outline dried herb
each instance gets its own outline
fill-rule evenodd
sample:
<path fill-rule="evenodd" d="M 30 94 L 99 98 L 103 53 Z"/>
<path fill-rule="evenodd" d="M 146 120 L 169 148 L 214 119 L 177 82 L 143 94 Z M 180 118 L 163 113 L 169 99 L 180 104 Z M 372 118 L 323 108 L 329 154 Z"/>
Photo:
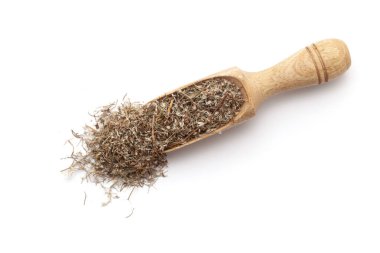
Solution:
<path fill-rule="evenodd" d="M 132 187 L 148 185 L 152 185 L 158 177 L 164 176 L 167 163 L 166 151 L 221 128 L 235 117 L 244 103 L 244 97 L 239 87 L 230 79 L 219 77 L 198 82 L 152 101 L 144 105 L 125 101 L 119 105 L 113 104 L 103 107 L 94 114 L 95 122 L 93 126 L 86 125 L 82 134 L 73 132 L 74 137 L 82 143 L 83 149 L 72 153 L 73 164 L 67 169 L 71 171 L 81 170 L 86 172 L 85 178 L 96 183 L 112 183 L 110 189 L 117 187 L 120 191 L 125 187 Z"/>

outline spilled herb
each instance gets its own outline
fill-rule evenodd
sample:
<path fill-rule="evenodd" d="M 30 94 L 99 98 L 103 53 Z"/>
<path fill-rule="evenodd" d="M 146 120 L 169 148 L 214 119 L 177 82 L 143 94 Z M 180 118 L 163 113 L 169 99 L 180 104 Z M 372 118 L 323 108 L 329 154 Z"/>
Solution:
<path fill-rule="evenodd" d="M 229 79 L 221 77 L 217 77 L 198 82 L 152 101 L 145 104 L 133 103 L 125 101 L 120 104 L 113 104 L 103 107 L 94 114 L 95 123 L 91 126 L 86 125 L 82 133 L 73 132 L 73 136 L 81 143 L 82 149 L 74 151 L 70 157 L 73 162 L 67 170 L 72 172 L 79 171 L 85 171 L 85 179 L 92 182 L 111 184 L 111 188 L 116 188 L 121 191 L 124 187 L 140 187 L 146 185 L 151 186 L 160 176 L 164 176 L 167 164 L 167 158 L 166 151 L 182 145 L 203 135 L 214 132 L 228 123 L 236 116 L 244 103 L 244 97 L 238 85 Z"/>

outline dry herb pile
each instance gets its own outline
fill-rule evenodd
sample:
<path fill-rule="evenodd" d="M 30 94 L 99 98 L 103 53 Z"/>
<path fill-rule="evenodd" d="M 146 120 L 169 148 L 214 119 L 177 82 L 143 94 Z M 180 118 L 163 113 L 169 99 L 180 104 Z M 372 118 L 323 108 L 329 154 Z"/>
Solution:
<path fill-rule="evenodd" d="M 109 183 L 121 190 L 125 187 L 152 185 L 159 176 L 164 176 L 165 168 L 167 164 L 167 157 L 165 151 L 197 138 L 204 134 L 212 132 L 228 123 L 238 113 L 244 102 L 244 97 L 238 86 L 228 79 L 224 78 L 212 78 L 194 84 L 143 105 L 126 101 L 119 105 L 113 104 L 102 108 L 94 114 L 95 122 L 94 126 L 85 126 L 84 132 L 80 134 L 73 132 L 74 136 L 82 143 L 83 149 L 72 153 L 73 164 L 67 169 L 71 171 L 85 171 L 87 180 L 97 183 Z"/>

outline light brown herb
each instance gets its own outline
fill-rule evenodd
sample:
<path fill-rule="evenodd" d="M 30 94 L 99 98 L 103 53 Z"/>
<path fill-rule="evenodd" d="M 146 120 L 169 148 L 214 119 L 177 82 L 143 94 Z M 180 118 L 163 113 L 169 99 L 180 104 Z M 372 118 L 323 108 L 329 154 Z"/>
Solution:
<path fill-rule="evenodd" d="M 86 172 L 85 178 L 96 183 L 112 183 L 109 192 L 116 187 L 120 190 L 126 187 L 132 187 L 148 185 L 152 185 L 158 177 L 164 176 L 167 163 L 166 151 L 221 128 L 233 119 L 240 110 L 244 102 L 244 96 L 238 86 L 232 81 L 226 78 L 218 77 L 198 82 L 152 101 L 144 105 L 125 101 L 119 105 L 113 104 L 103 107 L 93 115 L 95 122 L 93 126 L 85 125 L 83 133 L 79 134 L 73 131 L 73 136 L 82 143 L 83 149 L 72 153 L 70 158 L 74 161 L 68 170 L 73 171 L 81 170 Z"/>

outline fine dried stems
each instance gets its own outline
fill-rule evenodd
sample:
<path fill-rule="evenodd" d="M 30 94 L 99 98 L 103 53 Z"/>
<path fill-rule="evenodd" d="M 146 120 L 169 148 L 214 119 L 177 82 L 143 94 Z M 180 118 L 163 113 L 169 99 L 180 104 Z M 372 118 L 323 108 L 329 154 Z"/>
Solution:
<path fill-rule="evenodd" d="M 140 187 L 146 185 L 151 186 L 159 176 L 165 176 L 165 169 L 167 165 L 167 157 L 165 151 L 174 148 L 199 137 L 217 130 L 232 120 L 240 110 L 245 101 L 239 86 L 229 79 L 221 77 L 217 77 L 198 82 L 152 101 L 144 105 L 125 101 L 118 105 L 114 104 L 103 107 L 93 115 L 95 120 L 94 126 L 84 126 L 84 131 L 80 134 L 73 132 L 73 136 L 82 143 L 83 149 L 73 152 L 70 157 L 73 161 L 68 171 L 86 171 L 85 179 L 97 183 L 112 184 L 110 192 L 117 187 L 121 190 L 126 187 Z"/>

